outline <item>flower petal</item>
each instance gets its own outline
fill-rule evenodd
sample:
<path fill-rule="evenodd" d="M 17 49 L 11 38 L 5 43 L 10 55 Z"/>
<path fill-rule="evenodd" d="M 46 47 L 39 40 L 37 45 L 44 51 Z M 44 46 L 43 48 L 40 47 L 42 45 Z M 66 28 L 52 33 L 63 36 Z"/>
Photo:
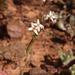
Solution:
<path fill-rule="evenodd" d="M 41 24 L 39 25 L 41 29 L 44 29 L 44 26 Z"/>
<path fill-rule="evenodd" d="M 36 25 L 37 27 L 37 23 L 35 23 L 31 22 L 31 26 L 34 28 Z"/>
<path fill-rule="evenodd" d="M 44 15 L 44 20 L 48 20 L 49 19 L 49 15 L 47 14 L 48 15 Z"/>
<path fill-rule="evenodd" d="M 50 16 L 52 16 L 52 12 L 50 10 L 49 15 Z"/>
<path fill-rule="evenodd" d="M 30 31 L 32 31 L 34 29 L 31 27 L 27 29 Z"/>
<path fill-rule="evenodd" d="M 43 2 L 46 2 L 46 0 L 43 0 Z"/>
<path fill-rule="evenodd" d="M 36 35 L 38 35 L 38 31 L 35 29 L 33 30 Z"/>
<path fill-rule="evenodd" d="M 38 27 L 40 26 L 36 27 L 36 29 L 39 33 L 40 31 L 40 27 Z"/>
<path fill-rule="evenodd" d="M 40 22 L 38 18 L 37 20 L 37 24 L 40 24 Z"/>

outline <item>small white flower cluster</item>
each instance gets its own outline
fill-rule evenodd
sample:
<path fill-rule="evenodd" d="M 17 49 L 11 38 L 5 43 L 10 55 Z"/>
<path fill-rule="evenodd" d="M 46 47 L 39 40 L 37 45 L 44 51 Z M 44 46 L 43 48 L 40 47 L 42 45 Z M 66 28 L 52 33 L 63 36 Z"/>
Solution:
<path fill-rule="evenodd" d="M 50 11 L 47 15 L 44 16 L 44 20 L 46 20 L 50 19 L 54 25 L 56 22 L 57 27 L 62 30 L 65 31 L 66 29 L 64 25 L 63 17 L 61 13 L 55 13 L 54 11 Z"/>
<path fill-rule="evenodd" d="M 38 35 L 42 28 L 43 30 L 44 28 L 45 27 L 41 24 L 40 23 L 39 19 L 37 19 L 36 23 L 31 22 L 31 27 L 27 30 L 32 31 L 37 35 Z"/>
<path fill-rule="evenodd" d="M 52 21 L 52 23 L 57 25 L 58 28 L 64 31 L 66 30 L 65 25 L 64 27 L 64 22 L 62 18 L 63 16 L 61 14 L 57 13 L 53 12 L 55 11 L 51 11 L 46 15 L 44 15 L 44 21 L 48 20 L 48 19 Z M 31 27 L 27 30 L 32 31 L 37 35 L 38 35 L 42 28 L 43 30 L 44 28 L 44 27 L 41 23 L 40 25 L 40 20 L 38 18 L 37 20 L 34 24 L 34 22 L 31 22 Z"/>
<path fill-rule="evenodd" d="M 58 16 L 58 14 L 53 11 L 51 11 L 46 15 L 44 16 L 44 20 L 46 20 L 50 19 L 53 23 L 53 24 L 57 22 Z"/>

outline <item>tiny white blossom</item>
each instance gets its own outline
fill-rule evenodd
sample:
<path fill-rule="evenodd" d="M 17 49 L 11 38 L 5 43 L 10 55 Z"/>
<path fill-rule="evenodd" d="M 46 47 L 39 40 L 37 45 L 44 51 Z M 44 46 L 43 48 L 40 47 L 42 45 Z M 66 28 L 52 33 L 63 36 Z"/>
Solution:
<path fill-rule="evenodd" d="M 43 30 L 44 28 L 45 27 L 41 24 L 40 23 L 39 19 L 37 19 L 36 23 L 31 22 L 31 27 L 27 30 L 32 31 L 37 35 L 38 35 L 42 28 Z"/>
<path fill-rule="evenodd" d="M 56 23 L 58 18 L 58 16 L 55 12 L 54 14 L 54 11 L 50 11 L 49 14 L 46 15 L 44 19 L 46 20 L 50 19 L 53 23 Z"/>

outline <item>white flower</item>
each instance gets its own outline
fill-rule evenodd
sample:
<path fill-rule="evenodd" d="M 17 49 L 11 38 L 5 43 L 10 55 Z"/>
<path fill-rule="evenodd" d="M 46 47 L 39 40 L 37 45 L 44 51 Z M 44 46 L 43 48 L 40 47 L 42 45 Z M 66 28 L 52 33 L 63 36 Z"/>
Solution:
<path fill-rule="evenodd" d="M 49 14 L 46 15 L 44 19 L 46 20 L 50 19 L 53 23 L 56 23 L 58 18 L 58 16 L 54 11 L 50 11 Z"/>
<path fill-rule="evenodd" d="M 37 35 L 38 35 L 42 28 L 43 30 L 44 28 L 45 27 L 41 24 L 40 23 L 39 19 L 38 18 L 36 23 L 31 22 L 31 27 L 27 30 L 32 31 Z"/>

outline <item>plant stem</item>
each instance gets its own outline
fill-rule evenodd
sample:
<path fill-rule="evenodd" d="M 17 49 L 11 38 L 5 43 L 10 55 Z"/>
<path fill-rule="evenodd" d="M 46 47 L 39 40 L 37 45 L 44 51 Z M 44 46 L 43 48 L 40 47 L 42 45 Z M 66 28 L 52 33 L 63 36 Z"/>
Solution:
<path fill-rule="evenodd" d="M 31 40 L 27 47 L 26 52 L 27 54 L 29 52 L 32 45 L 35 39 L 35 36 L 37 35 L 33 35 Z"/>

